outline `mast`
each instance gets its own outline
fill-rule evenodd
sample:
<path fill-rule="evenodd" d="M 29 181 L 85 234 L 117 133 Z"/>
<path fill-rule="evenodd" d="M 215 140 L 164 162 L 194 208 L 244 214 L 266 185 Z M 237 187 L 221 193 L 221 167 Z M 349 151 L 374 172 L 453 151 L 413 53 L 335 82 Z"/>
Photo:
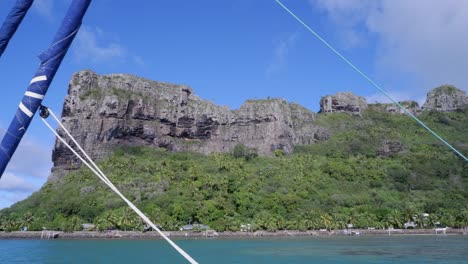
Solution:
<path fill-rule="evenodd" d="M 21 23 L 24 17 L 31 6 L 34 0 L 18 0 L 14 7 L 13 7 L 2 25 L 0 29 L 0 57 L 1 57 L 9 42 L 12 37 Z"/>
<path fill-rule="evenodd" d="M 26 92 L 16 111 L 15 115 L 0 145 L 0 178 L 19 144 L 29 125 L 35 113 L 40 106 L 45 95 L 58 69 L 81 25 L 83 16 L 92 0 L 73 0 L 51 45 L 39 56 L 40 64 L 28 87 Z"/>

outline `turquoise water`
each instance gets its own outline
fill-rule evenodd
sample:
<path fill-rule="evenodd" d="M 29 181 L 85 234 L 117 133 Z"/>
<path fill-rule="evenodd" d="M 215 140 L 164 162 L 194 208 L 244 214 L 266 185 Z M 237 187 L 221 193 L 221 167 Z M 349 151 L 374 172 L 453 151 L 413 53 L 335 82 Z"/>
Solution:
<path fill-rule="evenodd" d="M 299 238 L 245 239 L 209 239 L 175 240 L 179 245 L 201 263 L 331 263 L 468 263 L 468 236 L 363 236 L 361 237 L 321 237 Z M 165 241 L 159 240 L 0 240 L 0 263 L 153 263 L 187 263 Z"/>

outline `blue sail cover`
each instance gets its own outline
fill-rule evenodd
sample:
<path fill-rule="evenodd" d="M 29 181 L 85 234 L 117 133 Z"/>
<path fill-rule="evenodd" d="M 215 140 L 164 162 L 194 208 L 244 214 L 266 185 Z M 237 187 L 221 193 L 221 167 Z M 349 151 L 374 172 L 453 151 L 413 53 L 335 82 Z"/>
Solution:
<path fill-rule="evenodd" d="M 40 62 L 39 67 L 31 81 L 27 90 L 22 100 L 19 105 L 15 115 L 0 145 L 0 178 L 28 127 L 35 113 L 40 106 L 43 99 L 65 55 L 78 31 L 85 13 L 91 1 L 92 0 L 73 0 L 61 25 L 50 47 L 39 56 Z"/>
<path fill-rule="evenodd" d="M 31 6 L 34 0 L 18 0 L 17 2 L 10 12 L 2 25 L 0 29 L 0 57 L 1 57 L 9 42 L 19 26 L 27 12 Z"/>

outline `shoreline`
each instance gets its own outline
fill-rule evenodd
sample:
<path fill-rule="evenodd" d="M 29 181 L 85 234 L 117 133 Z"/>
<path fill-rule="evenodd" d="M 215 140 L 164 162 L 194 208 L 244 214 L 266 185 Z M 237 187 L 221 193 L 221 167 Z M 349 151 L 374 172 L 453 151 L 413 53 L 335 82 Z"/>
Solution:
<path fill-rule="evenodd" d="M 221 232 L 209 231 L 205 232 L 177 231 L 163 231 L 163 233 L 169 237 L 182 238 L 251 238 L 274 237 L 291 237 L 346 236 L 393 235 L 468 235 L 467 230 L 461 229 L 451 229 L 447 228 L 445 232 L 438 230 L 437 234 L 435 229 L 364 229 L 342 230 L 323 231 L 315 230 L 306 231 L 290 230 L 282 230 L 274 232 L 266 231 L 244 232 L 229 232 L 231 231 Z M 156 231 L 143 232 L 139 231 L 117 231 L 117 230 L 101 232 L 95 231 L 84 231 L 66 232 L 49 230 L 47 231 L 26 231 L 0 232 L 0 239 L 73 239 L 142 239 L 163 239 Z"/>

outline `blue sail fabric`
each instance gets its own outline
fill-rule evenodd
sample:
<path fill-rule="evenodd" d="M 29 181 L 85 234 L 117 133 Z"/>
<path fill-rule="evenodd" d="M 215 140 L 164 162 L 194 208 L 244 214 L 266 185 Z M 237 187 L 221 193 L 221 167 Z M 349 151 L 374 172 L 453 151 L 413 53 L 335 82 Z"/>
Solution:
<path fill-rule="evenodd" d="M 18 0 L 17 2 L 10 12 L 2 25 L 0 29 L 0 57 L 1 57 L 7 46 L 10 40 L 14 34 L 21 23 L 24 17 L 31 6 L 34 0 Z"/>
<path fill-rule="evenodd" d="M 45 95 L 64 57 L 79 29 L 84 15 L 91 1 L 92 0 L 73 0 L 61 25 L 50 47 L 39 56 L 40 62 L 39 67 L 31 81 L 27 90 L 22 100 L 19 105 L 15 115 L 0 145 L 0 178 L 28 127 L 35 113 L 40 106 Z"/>

